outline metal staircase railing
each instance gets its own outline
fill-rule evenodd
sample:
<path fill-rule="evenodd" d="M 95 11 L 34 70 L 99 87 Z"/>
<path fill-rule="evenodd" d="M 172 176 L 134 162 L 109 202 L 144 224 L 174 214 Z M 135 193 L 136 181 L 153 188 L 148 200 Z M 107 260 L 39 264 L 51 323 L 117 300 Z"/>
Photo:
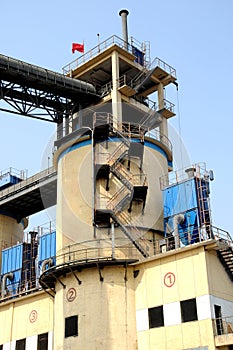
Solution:
<path fill-rule="evenodd" d="M 114 151 L 111 155 L 107 162 L 107 164 L 111 167 L 117 164 L 123 159 L 124 159 L 128 152 L 128 148 L 122 143 L 119 144 L 119 145 Z"/>
<path fill-rule="evenodd" d="M 134 185 L 133 178 L 134 178 L 132 173 L 126 169 L 122 163 L 116 163 L 118 164 L 113 164 L 115 165 L 111 167 L 110 170 L 123 184 L 125 186 L 132 192 L 133 192 Z"/>
<path fill-rule="evenodd" d="M 124 209 L 129 202 L 131 198 L 131 192 L 128 188 L 123 185 L 120 189 L 120 190 L 115 193 L 111 198 L 106 205 L 106 208 L 113 212 L 117 214 L 120 211 Z"/>
<path fill-rule="evenodd" d="M 112 218 L 119 226 L 124 233 L 133 244 L 144 257 L 149 257 L 148 251 L 141 237 L 142 233 L 138 228 L 139 224 L 132 220 L 130 216 L 124 211 L 128 205 L 132 200 L 134 192 L 134 186 L 145 186 L 146 182 L 146 176 L 142 173 L 135 175 L 124 166 L 123 162 L 127 157 L 131 143 L 130 139 L 122 135 L 128 133 L 122 123 L 121 125 L 122 133 L 118 128 L 118 124 L 112 115 L 108 113 L 104 114 L 100 113 L 95 113 L 93 121 L 93 127 L 108 123 L 110 131 L 117 136 L 120 143 L 111 154 L 105 164 L 109 167 L 109 171 L 122 183 L 122 187 L 114 194 L 106 204 L 106 208 Z M 98 148 L 94 149 L 95 159 L 98 159 Z M 144 135 L 142 132 L 141 136 L 144 140 Z M 132 137 L 130 133 L 128 137 Z"/>
<path fill-rule="evenodd" d="M 156 57 L 150 64 L 149 66 L 145 67 L 131 80 L 130 85 L 131 87 L 136 88 L 148 75 L 149 77 L 150 72 L 158 65 L 158 58 Z"/>
<path fill-rule="evenodd" d="M 229 247 L 225 249 L 221 249 L 217 251 L 217 254 L 219 259 L 223 265 L 228 275 L 232 282 L 233 282 L 233 248 L 229 246 Z"/>
<path fill-rule="evenodd" d="M 142 238 L 142 233 L 138 228 L 138 226 L 134 219 L 134 222 L 127 213 L 122 211 L 117 213 L 113 211 L 111 215 L 112 215 L 113 219 L 118 223 L 124 233 L 145 258 L 149 257 L 148 248 L 147 244 L 145 242 Z"/>

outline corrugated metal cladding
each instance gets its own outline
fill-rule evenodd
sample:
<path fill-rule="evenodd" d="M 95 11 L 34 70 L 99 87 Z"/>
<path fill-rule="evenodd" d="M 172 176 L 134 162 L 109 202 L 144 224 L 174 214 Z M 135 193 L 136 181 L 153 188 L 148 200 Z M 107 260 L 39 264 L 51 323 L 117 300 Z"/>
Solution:
<path fill-rule="evenodd" d="M 56 231 L 39 237 L 38 241 L 39 245 L 39 253 L 37 249 L 37 244 L 34 248 L 33 247 L 34 251 L 32 251 L 31 243 L 22 243 L 2 250 L 2 257 L 1 276 L 7 273 L 16 271 L 21 269 L 25 270 L 30 268 L 30 264 L 32 259 L 32 255 L 35 259 L 38 253 L 38 261 L 41 262 L 46 259 L 51 258 L 55 259 L 56 251 Z"/>
<path fill-rule="evenodd" d="M 22 269 L 18 269 L 20 270 L 13 271 L 13 278 L 12 280 L 8 279 L 6 281 L 6 287 L 7 293 L 10 293 L 12 295 L 17 294 L 20 288 L 22 280 Z"/>
<path fill-rule="evenodd" d="M 164 212 L 164 218 L 170 217 L 175 215 L 198 207 L 197 198 L 195 179 L 194 178 L 167 188 L 163 190 Z"/>
<path fill-rule="evenodd" d="M 55 231 L 48 234 L 40 236 L 39 239 L 39 250 L 38 261 L 41 262 L 46 259 L 50 258 L 54 258 L 56 254 L 56 233 Z"/>
<path fill-rule="evenodd" d="M 22 243 L 15 246 L 2 250 L 2 261 L 1 274 L 3 274 L 21 269 L 22 268 L 23 260 L 23 253 L 27 247 L 26 243 Z"/>

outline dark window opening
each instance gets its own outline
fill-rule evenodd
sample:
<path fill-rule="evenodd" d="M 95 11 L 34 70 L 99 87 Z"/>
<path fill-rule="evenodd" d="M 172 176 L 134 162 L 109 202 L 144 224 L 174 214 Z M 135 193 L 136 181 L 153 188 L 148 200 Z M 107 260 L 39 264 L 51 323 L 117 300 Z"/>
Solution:
<path fill-rule="evenodd" d="M 16 341 L 16 345 L 15 350 L 25 350 L 26 344 L 26 339 L 24 338 L 25 339 L 21 339 Z"/>
<path fill-rule="evenodd" d="M 181 310 L 182 323 L 183 322 L 188 322 L 197 320 L 197 314 L 196 299 L 194 298 L 195 299 L 191 299 L 183 301 L 180 302 Z"/>
<path fill-rule="evenodd" d="M 3 350 L 3 345 L 0 345 L 0 350 Z"/>
<path fill-rule="evenodd" d="M 148 309 L 149 321 L 149 328 L 154 328 L 164 326 L 164 319 L 163 310 L 163 306 L 157 306 L 159 307 L 150 308 Z"/>
<path fill-rule="evenodd" d="M 38 335 L 37 344 L 37 350 L 48 350 L 48 333 L 42 333 L 44 334 L 40 334 Z"/>
<path fill-rule="evenodd" d="M 78 316 L 76 315 L 77 316 L 73 316 L 65 318 L 65 337 L 76 336 L 78 335 Z"/>
<path fill-rule="evenodd" d="M 216 324 L 217 334 L 220 335 L 224 334 L 222 319 L 222 315 L 221 306 L 217 305 L 214 305 L 215 315 L 216 320 Z"/>

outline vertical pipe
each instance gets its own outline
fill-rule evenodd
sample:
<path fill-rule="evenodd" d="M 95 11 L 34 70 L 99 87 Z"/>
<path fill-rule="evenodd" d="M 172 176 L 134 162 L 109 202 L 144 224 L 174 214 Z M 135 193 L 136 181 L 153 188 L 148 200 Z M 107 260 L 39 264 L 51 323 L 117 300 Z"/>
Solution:
<path fill-rule="evenodd" d="M 112 62 L 112 84 L 113 84 L 111 93 L 112 103 L 112 104 L 113 126 L 121 131 L 122 123 L 122 105 L 121 94 L 118 90 L 119 74 L 119 56 L 117 51 L 114 51 L 111 58 Z"/>
<path fill-rule="evenodd" d="M 124 9 L 122 9 L 119 13 L 120 17 L 121 15 L 122 21 L 122 32 L 123 40 L 125 41 L 124 45 L 127 50 L 128 48 L 128 32 L 127 21 L 127 17 L 129 13 L 128 10 Z"/>
<path fill-rule="evenodd" d="M 112 259 L 115 259 L 115 233 L 114 222 L 112 222 L 111 225 L 111 230 L 112 246 Z"/>
<path fill-rule="evenodd" d="M 66 116 L 65 119 L 65 135 L 68 135 L 70 131 L 69 130 L 69 116 Z"/>
<path fill-rule="evenodd" d="M 37 254 L 37 243 L 36 239 L 37 233 L 38 232 L 32 231 L 28 233 L 31 235 L 31 256 L 30 277 L 31 287 L 34 288 L 36 287 L 36 263 L 35 265 Z"/>

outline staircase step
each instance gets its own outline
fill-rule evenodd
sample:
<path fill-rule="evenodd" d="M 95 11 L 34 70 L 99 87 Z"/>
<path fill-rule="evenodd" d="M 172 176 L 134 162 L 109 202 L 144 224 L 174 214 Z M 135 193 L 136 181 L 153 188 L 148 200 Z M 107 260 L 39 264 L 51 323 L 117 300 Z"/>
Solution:
<path fill-rule="evenodd" d="M 147 251 L 139 242 L 135 240 L 130 231 L 121 221 L 120 218 L 120 216 L 118 216 L 113 213 L 112 212 L 112 216 L 114 220 L 118 223 L 122 230 L 132 243 L 145 258 L 148 257 L 149 257 L 149 255 Z"/>
<path fill-rule="evenodd" d="M 228 249 L 220 250 L 217 252 L 219 259 L 224 267 L 228 275 L 232 282 L 233 282 L 233 250 L 230 246 Z"/>

